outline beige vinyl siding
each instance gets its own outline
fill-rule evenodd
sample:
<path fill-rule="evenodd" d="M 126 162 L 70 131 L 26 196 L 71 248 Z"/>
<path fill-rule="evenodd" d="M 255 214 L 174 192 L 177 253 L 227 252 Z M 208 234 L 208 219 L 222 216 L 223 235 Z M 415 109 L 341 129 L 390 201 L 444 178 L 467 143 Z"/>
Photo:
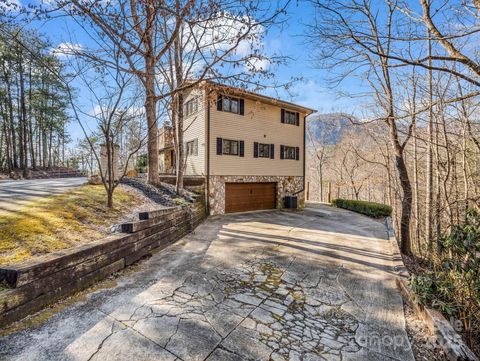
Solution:
<path fill-rule="evenodd" d="M 200 89 L 193 89 L 185 98 L 184 103 L 193 98 L 198 96 L 198 112 L 195 113 L 189 116 L 184 118 L 184 144 L 190 141 L 194 141 L 197 137 L 198 141 L 198 155 L 188 155 L 186 163 L 185 175 L 205 175 L 206 136 L 206 124 L 204 91 Z"/>
<path fill-rule="evenodd" d="M 251 175 L 274 176 L 303 176 L 304 113 L 300 113 L 300 126 L 281 123 L 281 107 L 263 103 L 245 98 L 245 116 L 216 110 L 216 106 L 211 107 L 210 167 L 210 175 Z M 245 156 L 216 155 L 216 145 L 217 137 L 235 140 L 243 140 L 245 144 Z M 275 144 L 275 159 L 261 158 L 254 158 L 254 142 Z M 295 160 L 280 159 L 280 145 L 300 147 L 300 160 Z"/>

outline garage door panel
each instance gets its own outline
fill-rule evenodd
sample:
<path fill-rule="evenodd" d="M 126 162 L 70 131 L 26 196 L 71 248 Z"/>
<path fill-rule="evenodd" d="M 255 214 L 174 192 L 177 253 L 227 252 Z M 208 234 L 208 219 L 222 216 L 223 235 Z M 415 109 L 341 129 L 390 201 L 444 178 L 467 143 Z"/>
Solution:
<path fill-rule="evenodd" d="M 228 213 L 275 208 L 276 202 L 276 183 L 226 183 L 225 192 L 226 193 L 225 200 L 225 212 Z"/>

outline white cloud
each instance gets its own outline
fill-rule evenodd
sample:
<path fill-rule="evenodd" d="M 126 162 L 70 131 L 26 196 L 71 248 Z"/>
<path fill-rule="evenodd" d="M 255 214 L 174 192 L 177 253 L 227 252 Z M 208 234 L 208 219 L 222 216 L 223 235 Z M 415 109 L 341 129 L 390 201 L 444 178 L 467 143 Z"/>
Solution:
<path fill-rule="evenodd" d="M 4 13 L 13 12 L 20 10 L 22 6 L 19 0 L 0 0 L 0 13 Z"/>
<path fill-rule="evenodd" d="M 62 43 L 61 43 L 57 46 L 55 48 L 51 49 L 51 53 L 56 56 L 60 58 L 64 58 L 69 56 L 74 55 L 83 50 L 83 46 L 80 44 L 74 44 L 66 42 Z"/>
<path fill-rule="evenodd" d="M 245 65 L 245 67 L 248 71 L 253 72 L 260 72 L 267 71 L 269 68 L 271 64 L 270 60 L 268 58 L 258 57 L 251 57 Z"/>

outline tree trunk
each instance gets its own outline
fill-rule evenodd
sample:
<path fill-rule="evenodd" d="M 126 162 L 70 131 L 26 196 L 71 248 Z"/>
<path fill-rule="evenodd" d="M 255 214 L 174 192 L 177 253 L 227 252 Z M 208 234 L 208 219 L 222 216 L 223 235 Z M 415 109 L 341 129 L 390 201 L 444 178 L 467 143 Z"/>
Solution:
<path fill-rule="evenodd" d="M 30 149 L 31 167 L 32 169 L 36 169 L 35 151 L 34 144 L 34 131 L 32 115 L 32 65 L 30 62 L 29 73 L 29 102 L 28 123 L 29 130 L 30 138 L 29 136 L 30 144 Z"/>
<path fill-rule="evenodd" d="M 145 107 L 148 130 L 148 142 L 147 146 L 148 154 L 148 183 L 155 185 L 159 185 L 159 155 L 157 130 L 158 126 L 156 116 L 156 110 L 157 100 L 155 90 L 155 47 L 153 41 L 153 22 L 155 10 L 152 1 L 149 1 L 149 5 L 146 9 L 147 13 L 147 20 L 145 26 L 145 39 L 144 41 L 146 50 L 144 58 L 145 64 L 145 84 L 146 96 Z"/>
<path fill-rule="evenodd" d="M 23 173 L 23 177 L 26 178 L 28 174 L 28 144 L 27 119 L 26 102 L 25 95 L 24 72 L 23 65 L 22 63 L 23 59 L 21 59 L 19 63 L 19 71 L 20 93 L 20 103 L 21 117 L 20 115 L 21 123 L 20 125 L 22 137 L 22 141 L 20 145 L 21 149 L 21 161 Z"/>
<path fill-rule="evenodd" d="M 425 195 L 425 238 L 428 245 L 429 252 L 433 252 L 432 225 L 432 215 L 433 193 L 433 117 L 433 86 L 432 71 L 429 69 L 428 74 L 429 109 L 427 132 L 428 132 L 427 149 L 427 163 L 426 168 L 427 172 L 425 186 L 426 184 Z M 428 52 L 431 56 L 431 43 L 430 32 L 428 32 Z M 429 66 L 431 62 L 429 59 Z"/>
<path fill-rule="evenodd" d="M 176 125 L 177 149 L 176 176 L 176 192 L 181 195 L 183 193 L 184 185 L 185 155 L 184 139 L 183 135 L 184 131 L 184 116 L 183 109 L 184 97 L 183 92 L 180 92 L 173 98 L 177 101 L 175 102 L 177 126 Z M 177 36 L 174 40 L 174 56 L 175 78 L 175 82 L 177 89 L 183 85 L 183 57 L 181 41 L 181 36 Z M 178 1 L 177 6 L 178 8 Z"/>

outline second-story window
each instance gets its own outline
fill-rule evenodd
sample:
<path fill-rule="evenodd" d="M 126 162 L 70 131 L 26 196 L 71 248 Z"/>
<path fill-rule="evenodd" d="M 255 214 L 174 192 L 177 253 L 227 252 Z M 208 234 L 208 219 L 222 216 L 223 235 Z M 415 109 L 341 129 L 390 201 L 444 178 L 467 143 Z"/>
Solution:
<path fill-rule="evenodd" d="M 244 148 L 245 142 L 242 140 L 234 140 L 219 138 L 217 138 L 217 155 L 233 155 L 237 156 L 244 157 L 245 151 L 245 146 Z"/>
<path fill-rule="evenodd" d="M 223 102 L 222 106 L 222 110 L 225 112 L 238 113 L 239 111 L 239 99 L 235 98 L 233 98 L 223 97 L 222 102 Z"/>
<path fill-rule="evenodd" d="M 194 98 L 186 102 L 184 108 L 185 117 L 187 117 L 197 112 L 198 110 L 198 98 Z"/>
<path fill-rule="evenodd" d="M 239 142 L 235 140 L 233 140 L 223 139 L 222 149 L 222 153 L 225 155 L 238 155 L 239 153 Z"/>
<path fill-rule="evenodd" d="M 300 151 L 299 147 L 295 147 L 282 145 L 280 147 L 280 158 L 283 159 L 299 160 L 300 155 Z"/>
<path fill-rule="evenodd" d="M 299 126 L 299 114 L 298 112 L 294 112 L 283 109 L 281 111 L 281 121 L 282 123 L 294 125 Z"/>
<path fill-rule="evenodd" d="M 220 111 L 232 113 L 242 115 L 244 115 L 244 99 L 232 97 L 230 97 L 223 95 L 219 95 L 217 101 L 217 110 Z"/>
<path fill-rule="evenodd" d="M 264 144 L 260 143 L 259 145 L 258 152 L 259 157 L 264 158 L 270 158 L 270 144 Z"/>

